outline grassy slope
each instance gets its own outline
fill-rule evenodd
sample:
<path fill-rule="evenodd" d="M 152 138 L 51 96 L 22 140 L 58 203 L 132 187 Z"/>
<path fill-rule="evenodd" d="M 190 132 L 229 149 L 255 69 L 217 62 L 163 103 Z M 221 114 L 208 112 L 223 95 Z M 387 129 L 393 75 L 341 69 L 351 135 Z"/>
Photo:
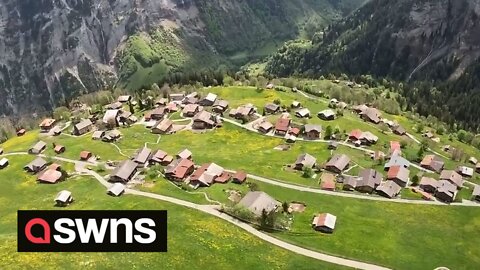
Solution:
<path fill-rule="evenodd" d="M 392 204 L 316 195 L 293 191 L 258 183 L 261 188 L 281 201 L 290 201 L 299 200 L 307 203 L 307 212 L 296 215 L 292 233 L 276 234 L 278 237 L 316 249 L 344 256 L 386 265 L 400 269 L 408 269 L 412 265 L 421 269 L 429 269 L 443 264 L 455 269 L 468 269 L 479 263 L 480 259 L 475 254 L 474 242 L 469 240 L 478 238 L 479 214 L 477 208 L 439 207 Z M 314 154 L 321 162 L 329 155 L 323 144 L 297 142 L 290 152 L 278 152 L 271 149 L 283 141 L 252 134 L 228 124 L 222 129 L 202 134 L 194 134 L 190 132 L 182 132 L 176 135 L 162 137 L 158 146 L 149 146 L 175 153 L 187 146 L 192 150 L 197 163 L 213 161 L 228 168 L 237 169 L 241 168 L 256 174 L 278 178 L 287 181 L 317 186 L 317 181 L 303 178 L 298 174 L 280 170 L 282 165 L 294 161 L 296 155 L 304 151 Z M 258 93 L 253 89 L 247 90 L 243 88 L 214 88 L 207 90 L 217 93 L 231 101 L 233 107 L 249 102 L 253 103 L 260 107 L 267 102 L 280 97 L 285 103 L 295 99 L 305 102 L 307 101 L 292 94 L 273 91 Z M 65 136 L 51 139 L 67 145 L 69 151 L 64 155 L 76 158 L 81 149 L 91 150 L 111 159 L 123 159 L 113 146 L 99 142 L 93 142 L 88 136 L 77 139 Z M 145 142 L 154 142 L 158 139 L 141 126 L 135 126 L 129 129 L 121 129 L 125 137 L 118 145 L 129 156 L 134 150 L 143 146 Z M 333 236 L 325 236 L 313 233 L 308 226 L 311 217 L 315 212 L 331 212 L 339 216 L 339 228 Z M 202 194 L 191 195 L 180 190 L 162 179 L 157 179 L 153 186 L 142 188 L 158 193 L 165 194 L 200 203 L 207 203 Z M 7 151 L 26 150 L 36 139 L 37 133 L 31 132 L 24 137 L 16 138 L 2 145 Z M 226 202 L 226 189 L 239 189 L 244 195 L 248 189 L 231 184 L 225 186 L 217 185 L 198 192 L 207 192 L 210 198 Z M 348 151 L 355 161 L 366 167 L 373 166 L 371 161 L 363 157 L 362 152 L 341 148 L 340 152 Z M 375 132 L 375 128 L 353 117 L 344 123 L 348 127 L 363 125 Z M 423 254 L 429 250 L 430 260 L 419 260 L 419 254 Z M 320 110 L 326 105 L 321 102 L 312 102 L 311 106 L 317 106 Z M 383 141 L 398 136 L 387 134 Z M 412 195 L 403 192 L 408 198 Z"/>
<path fill-rule="evenodd" d="M 116 269 L 121 268 L 158 269 L 159 267 L 167 269 L 274 269 L 310 269 L 314 267 L 318 269 L 343 269 L 343 268 L 305 258 L 271 246 L 227 223 L 196 211 L 149 199 L 128 195 L 118 198 L 107 196 L 104 189 L 93 179 L 82 177 L 72 178 L 63 183 L 55 185 L 42 185 L 35 182 L 34 178 L 21 171 L 24 164 L 34 157 L 10 157 L 12 165 L 4 170 L 0 171 L 0 179 L 2 186 L 0 193 L 0 200 L 2 207 L 0 211 L 0 269 L 56 269 L 60 268 L 81 269 Z M 76 201 L 67 209 L 71 210 L 80 209 L 165 209 L 169 211 L 168 221 L 169 249 L 168 253 L 138 253 L 134 254 L 120 253 L 16 253 L 16 209 L 53 209 L 53 200 L 57 192 L 64 189 L 71 190 Z"/>

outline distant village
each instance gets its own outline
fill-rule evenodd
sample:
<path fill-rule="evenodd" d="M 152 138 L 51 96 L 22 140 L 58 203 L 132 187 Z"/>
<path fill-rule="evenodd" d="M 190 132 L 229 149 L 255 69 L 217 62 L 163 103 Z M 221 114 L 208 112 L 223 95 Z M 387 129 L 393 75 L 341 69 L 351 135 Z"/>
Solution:
<path fill-rule="evenodd" d="M 268 102 L 260 109 L 251 104 L 245 104 L 235 108 L 229 108 L 229 102 L 212 93 L 202 96 L 195 92 L 190 94 L 178 93 L 154 100 L 155 108 L 147 112 L 141 117 L 136 116 L 126 108 L 136 102 L 128 95 L 118 97 L 117 101 L 106 106 L 103 115 L 93 113 L 73 125 L 71 132 L 53 119 L 44 119 L 39 126 L 43 134 L 54 137 L 68 131 L 69 136 L 91 136 L 91 139 L 110 143 L 122 139 L 122 134 L 119 128 L 134 125 L 143 125 L 154 134 L 169 135 L 185 130 L 200 132 L 221 128 L 224 122 L 231 122 L 262 135 L 285 139 L 285 145 L 280 146 L 281 150 L 288 150 L 289 145 L 301 140 L 323 143 L 332 153 L 330 159 L 318 161 L 315 157 L 315 153 L 304 153 L 298 156 L 296 160 L 286 161 L 291 169 L 307 175 L 319 175 L 320 190 L 333 193 L 369 194 L 389 199 L 397 199 L 403 188 L 409 188 L 418 193 L 426 200 L 453 203 L 465 180 L 480 172 L 480 164 L 474 156 L 470 158 L 471 167 L 463 166 L 447 169 L 442 157 L 434 154 L 426 154 L 418 165 L 407 160 L 402 154 L 402 146 L 400 141 L 389 141 L 389 152 L 369 150 L 369 146 L 377 144 L 379 138 L 371 132 L 353 128 L 348 133 L 346 139 L 336 138 L 336 134 L 329 134 L 327 138 L 323 127 L 318 124 L 294 124 L 294 117 L 298 119 L 307 119 L 317 117 L 325 121 L 335 121 L 338 117 L 336 109 L 349 110 L 357 114 L 360 119 L 373 125 L 385 124 L 397 136 L 407 136 L 407 131 L 401 126 L 383 117 L 380 111 L 368 105 L 350 106 L 344 102 L 334 99 L 329 100 L 329 109 L 313 113 L 297 101 L 291 103 L 288 111 L 273 102 Z M 249 174 L 244 171 L 231 171 L 212 162 L 203 164 L 195 163 L 194 154 L 188 149 L 175 153 L 168 153 L 162 150 L 143 147 L 128 159 L 121 162 L 105 161 L 107 166 L 112 169 L 106 179 L 112 184 L 108 191 L 110 196 L 121 196 L 129 186 L 141 179 L 144 169 L 153 166 L 159 166 L 163 168 L 162 176 L 178 185 L 187 185 L 194 189 L 208 188 L 213 185 L 231 182 L 242 185 L 248 182 Z M 64 146 L 56 144 L 49 146 L 46 142 L 38 141 L 29 149 L 28 153 L 38 157 L 23 167 L 27 173 L 35 174 L 39 183 L 54 184 L 64 180 L 68 177 L 62 166 L 54 162 L 48 162 L 43 153 L 50 146 L 57 155 L 69 150 Z M 265 212 L 277 211 L 281 204 L 270 195 L 260 191 L 249 191 L 237 203 L 258 217 Z M 335 152 L 339 146 L 347 146 L 356 149 L 362 149 L 374 160 L 382 163 L 383 171 L 367 168 L 361 169 L 355 176 L 348 173 L 353 164 L 348 155 Z M 313 217 L 311 225 L 313 229 L 332 234 L 337 219 L 334 213 L 320 213 Z M 59 206 L 66 206 L 74 201 L 72 193 L 64 189 L 54 200 Z M 78 161 L 97 165 L 100 157 L 89 151 L 81 151 Z M 420 178 L 413 186 L 410 169 L 412 166 L 429 174 Z M 472 194 L 472 200 L 480 202 L 480 186 L 476 185 Z M 177 112 L 190 121 L 178 121 L 168 118 L 171 114 Z M 0 159 L 0 169 L 6 168 L 9 164 L 8 156 Z M 432 140 L 438 140 L 428 131 L 424 136 Z M 17 135 L 22 136 L 30 131 L 19 129 Z M 275 122 L 270 122 L 268 116 L 279 116 Z"/>

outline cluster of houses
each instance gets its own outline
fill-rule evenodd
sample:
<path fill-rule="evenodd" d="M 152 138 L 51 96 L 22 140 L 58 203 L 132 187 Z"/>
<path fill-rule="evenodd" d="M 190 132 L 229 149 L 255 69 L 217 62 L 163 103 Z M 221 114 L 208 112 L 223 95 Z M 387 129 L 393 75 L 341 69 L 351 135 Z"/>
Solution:
<path fill-rule="evenodd" d="M 126 160 L 119 164 L 111 173 L 109 179 L 110 182 L 126 184 L 132 180 L 138 172 L 138 168 L 144 168 L 156 164 L 165 166 L 164 175 L 168 180 L 178 183 L 186 183 L 194 188 L 203 187 L 208 187 L 216 183 L 226 183 L 230 181 L 240 184 L 245 183 L 247 176 L 242 170 L 235 173 L 230 173 L 220 166 L 214 163 L 207 163 L 200 166 L 196 166 L 192 158 L 192 153 L 187 148 L 180 152 L 174 157 L 161 150 L 154 151 L 145 147 L 138 151 L 136 155 L 130 160 Z"/>
<path fill-rule="evenodd" d="M 275 125 L 266 120 L 263 121 L 256 126 L 256 129 L 260 132 L 266 134 L 272 132 L 274 135 L 283 137 L 289 142 L 294 142 L 298 137 L 302 135 L 304 139 L 311 140 L 317 140 L 321 138 L 322 131 L 322 127 L 320 125 L 310 124 L 306 124 L 300 127 L 292 125 L 292 121 L 288 114 L 284 114 L 276 121 Z"/>
<path fill-rule="evenodd" d="M 67 176 L 65 172 L 62 170 L 61 165 L 54 163 L 50 165 L 41 157 L 38 157 L 28 164 L 24 166 L 24 170 L 37 176 L 37 180 L 39 183 L 54 184 L 64 180 Z"/>
<path fill-rule="evenodd" d="M 358 114 L 363 120 L 374 124 L 378 124 L 383 123 L 387 125 L 392 131 L 393 133 L 398 135 L 401 136 L 406 135 L 406 131 L 402 126 L 387 119 L 383 118 L 381 112 L 377 109 L 364 104 L 352 107 L 352 110 Z"/>
<path fill-rule="evenodd" d="M 364 132 L 358 129 L 356 129 L 351 131 L 348 138 L 350 142 L 354 144 L 355 146 L 366 145 L 372 145 L 377 143 L 379 138 L 375 135 L 372 133 L 368 131 Z"/>
<path fill-rule="evenodd" d="M 399 195 L 402 189 L 408 186 L 410 181 L 410 162 L 400 155 L 399 151 L 395 150 L 384 165 L 384 169 L 386 172 L 386 177 L 381 173 L 373 169 L 362 169 L 357 176 L 346 175 L 337 179 L 336 175 L 344 173 L 350 167 L 350 158 L 343 154 L 337 154 L 330 158 L 327 163 L 320 167 L 325 170 L 320 177 L 320 183 L 321 189 L 332 191 L 336 190 L 336 183 L 343 183 L 343 190 L 350 191 L 354 190 L 364 193 L 371 193 L 375 192 L 380 195 L 389 198 L 393 198 Z M 423 177 L 420 182 L 420 189 L 431 195 L 426 195 L 424 199 L 431 199 L 431 196 L 435 196 L 439 200 L 449 203 L 454 201 L 456 193 L 463 185 L 463 179 L 461 174 L 452 170 L 445 170 L 443 161 L 433 155 L 426 155 L 422 162 L 421 166 L 426 169 L 440 173 L 440 180 L 438 181 L 428 177 Z M 295 170 L 303 170 L 306 168 L 318 168 L 316 158 L 309 154 L 305 153 L 298 156 L 293 166 Z"/>

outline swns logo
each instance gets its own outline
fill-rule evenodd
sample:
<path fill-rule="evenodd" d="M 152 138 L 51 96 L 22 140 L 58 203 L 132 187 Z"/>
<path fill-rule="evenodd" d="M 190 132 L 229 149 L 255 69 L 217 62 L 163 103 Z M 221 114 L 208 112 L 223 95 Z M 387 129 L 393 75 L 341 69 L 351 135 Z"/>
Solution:
<path fill-rule="evenodd" d="M 18 252 L 167 252 L 167 211 L 41 211 L 20 211 L 18 213 Z"/>

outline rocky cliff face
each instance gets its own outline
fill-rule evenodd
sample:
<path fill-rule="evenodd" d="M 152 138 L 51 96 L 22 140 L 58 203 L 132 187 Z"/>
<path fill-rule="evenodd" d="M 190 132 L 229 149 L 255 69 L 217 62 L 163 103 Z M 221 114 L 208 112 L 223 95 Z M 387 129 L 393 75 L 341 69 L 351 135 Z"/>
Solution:
<path fill-rule="evenodd" d="M 72 96 L 108 87 L 116 82 L 116 74 L 113 61 L 120 44 L 130 35 L 138 31 L 148 31 L 150 27 L 156 26 L 169 19 L 181 23 L 196 19 L 194 7 L 188 6 L 188 1 L 174 0 L 152 1 L 126 0 L 2 0 L 0 4 L 0 81 L 0 95 L 7 98 L 0 105 L 0 113 L 15 114 L 37 110 L 48 110 L 53 106 L 69 100 Z M 177 8 L 180 4 L 184 8 Z"/>
<path fill-rule="evenodd" d="M 130 76 L 140 65 L 161 64 L 159 69 L 165 70 L 164 65 L 168 67 L 171 53 L 167 52 L 162 57 L 163 43 L 174 43 L 169 46 L 182 54 L 188 51 L 177 48 L 193 48 L 207 54 L 229 53 L 239 49 L 248 49 L 268 38 L 272 39 L 293 37 L 297 32 L 302 19 L 315 13 L 333 13 L 335 9 L 330 1 L 288 0 L 237 1 L 231 0 L 0 0 L 0 94 L 3 102 L 0 102 L 0 114 L 21 114 L 26 112 L 50 110 L 54 105 L 63 105 L 79 94 L 110 87 L 116 83 L 123 65 L 128 65 L 129 71 L 121 73 Z M 127 46 L 128 40 L 133 35 L 141 36 L 141 42 L 131 41 L 135 46 Z M 161 35 L 149 36 L 157 29 L 169 32 L 167 38 Z M 155 59 L 154 63 L 144 63 L 144 53 L 155 54 L 149 59 Z M 132 55 L 122 51 L 127 47 L 137 50 Z M 342 7 L 343 12 L 346 1 L 359 2 L 362 0 L 344 0 Z M 126 55 L 132 58 L 126 59 L 117 59 Z M 180 60 L 190 57 L 181 55 Z M 167 59 L 163 63 L 157 59 Z"/>

